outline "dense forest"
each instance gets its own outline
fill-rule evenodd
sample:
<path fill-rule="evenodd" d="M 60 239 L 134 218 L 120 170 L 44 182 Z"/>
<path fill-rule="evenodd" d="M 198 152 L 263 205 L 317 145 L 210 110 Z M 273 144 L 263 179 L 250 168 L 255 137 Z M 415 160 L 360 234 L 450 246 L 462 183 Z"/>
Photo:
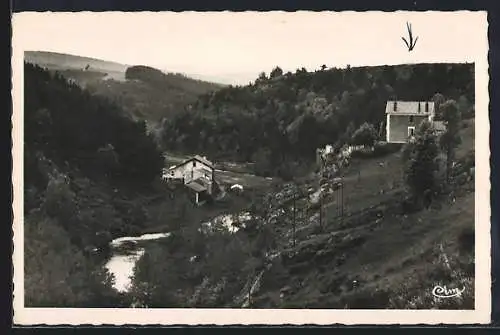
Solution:
<path fill-rule="evenodd" d="M 103 258 L 96 256 L 95 250 L 102 255 L 111 239 L 115 236 L 138 231 L 147 220 L 147 212 L 133 198 L 133 191 L 147 188 L 161 172 L 163 158 L 153 141 L 146 133 L 144 122 L 135 122 L 125 117 L 119 107 L 103 98 L 96 97 L 57 74 L 53 74 L 37 66 L 25 63 L 24 115 L 25 139 L 24 154 L 25 204 L 25 294 L 27 306 L 70 306 L 79 307 L 120 306 L 122 298 L 111 287 L 111 279 L 103 267 Z"/>
<path fill-rule="evenodd" d="M 256 172 L 263 175 L 291 176 L 292 171 L 308 165 L 314 157 L 315 149 L 326 144 L 333 144 L 337 147 L 349 141 L 355 131 L 365 122 L 373 125 L 382 139 L 385 134 L 385 104 L 388 99 L 411 100 L 427 100 L 442 96 L 459 101 L 468 110 L 474 100 L 474 64 L 420 64 L 416 65 L 384 66 L 337 69 L 327 69 L 324 65 L 320 70 L 309 72 L 303 68 L 293 73 L 285 73 L 277 66 L 269 74 L 261 73 L 254 83 L 246 86 L 229 87 L 201 96 L 195 104 L 187 106 L 185 112 L 163 120 L 163 143 L 166 149 L 182 152 L 202 152 L 216 159 L 256 162 Z"/>

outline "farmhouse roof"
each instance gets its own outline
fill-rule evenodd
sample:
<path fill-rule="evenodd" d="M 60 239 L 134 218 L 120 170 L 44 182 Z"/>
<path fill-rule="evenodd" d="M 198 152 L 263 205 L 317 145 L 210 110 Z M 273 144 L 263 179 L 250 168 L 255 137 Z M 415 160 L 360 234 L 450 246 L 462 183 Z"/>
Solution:
<path fill-rule="evenodd" d="M 196 155 L 191 159 L 194 159 L 208 166 L 213 168 L 213 163 L 206 159 L 206 157 L 198 156 L 200 155 Z"/>
<path fill-rule="evenodd" d="M 434 102 L 430 101 L 388 101 L 386 105 L 386 114 L 417 115 L 427 115 L 434 114 Z"/>
<path fill-rule="evenodd" d="M 176 165 L 170 167 L 169 169 L 174 169 L 178 167 L 182 166 L 194 160 L 198 161 L 203 164 L 211 168 L 215 168 L 214 167 L 213 163 L 209 161 L 204 157 L 197 155 L 194 156 Z"/>
<path fill-rule="evenodd" d="M 205 186 L 198 183 L 194 181 L 187 184 L 185 185 L 188 187 L 192 189 L 196 192 L 201 192 L 207 190 L 207 188 Z"/>

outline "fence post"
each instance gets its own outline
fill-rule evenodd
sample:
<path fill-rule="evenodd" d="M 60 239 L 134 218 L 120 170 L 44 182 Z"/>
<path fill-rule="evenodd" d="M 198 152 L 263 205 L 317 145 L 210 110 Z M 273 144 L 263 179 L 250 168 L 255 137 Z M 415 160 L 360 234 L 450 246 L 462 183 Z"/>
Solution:
<path fill-rule="evenodd" d="M 320 195 L 320 199 L 319 216 L 319 223 L 321 231 L 323 231 L 323 199 Z"/>
<path fill-rule="evenodd" d="M 293 237 L 292 235 L 293 243 L 293 247 L 297 246 L 296 245 L 296 235 L 295 237 L 296 231 L 296 194 L 294 191 L 293 196 Z"/>

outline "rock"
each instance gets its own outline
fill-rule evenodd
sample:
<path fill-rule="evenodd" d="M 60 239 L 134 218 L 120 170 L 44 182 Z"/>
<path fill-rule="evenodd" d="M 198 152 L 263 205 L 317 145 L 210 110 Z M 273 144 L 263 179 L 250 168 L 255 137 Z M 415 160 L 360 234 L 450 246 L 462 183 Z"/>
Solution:
<path fill-rule="evenodd" d="M 286 293 L 291 291 L 291 286 L 287 285 L 280 289 L 280 293 Z"/>

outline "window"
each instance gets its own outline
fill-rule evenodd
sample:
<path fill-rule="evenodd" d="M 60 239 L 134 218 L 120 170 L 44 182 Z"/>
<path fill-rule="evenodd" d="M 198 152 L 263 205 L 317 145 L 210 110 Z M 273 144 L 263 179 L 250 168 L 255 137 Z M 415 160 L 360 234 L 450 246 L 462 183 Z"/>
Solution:
<path fill-rule="evenodd" d="M 193 161 L 193 167 L 196 167 L 196 161 Z"/>
<path fill-rule="evenodd" d="M 408 137 L 411 137 L 415 136 L 415 127 L 408 127 Z"/>
<path fill-rule="evenodd" d="M 414 117 L 415 116 L 411 115 L 409 117 L 409 122 L 412 123 L 414 122 Z"/>

